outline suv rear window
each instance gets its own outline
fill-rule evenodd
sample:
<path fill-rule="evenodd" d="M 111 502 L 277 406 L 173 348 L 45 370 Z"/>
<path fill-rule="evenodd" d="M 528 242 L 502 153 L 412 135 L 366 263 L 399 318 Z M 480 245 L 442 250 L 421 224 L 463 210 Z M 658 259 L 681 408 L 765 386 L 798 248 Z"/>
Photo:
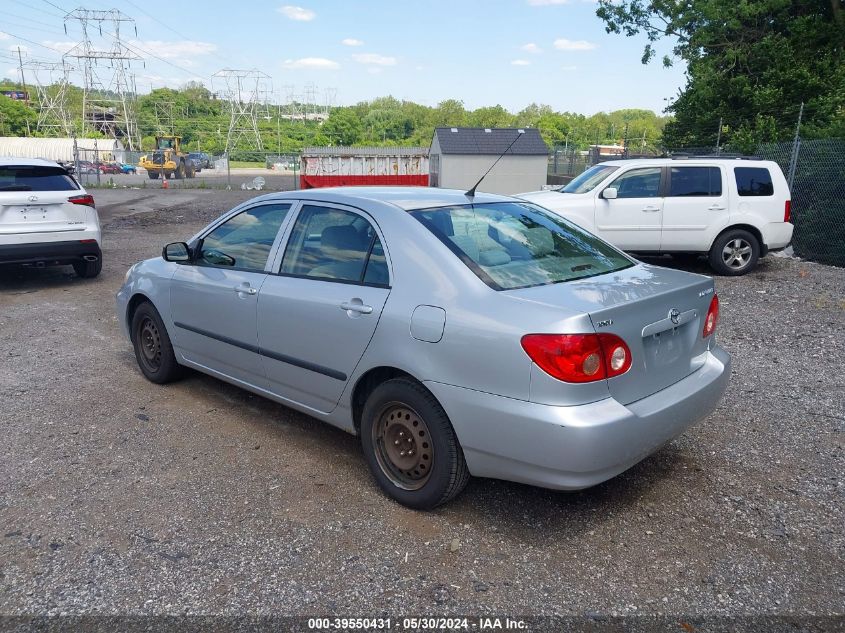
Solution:
<path fill-rule="evenodd" d="M 771 174 L 767 168 L 755 167 L 737 167 L 734 169 L 739 196 L 770 196 L 774 195 L 774 188 Z"/>
<path fill-rule="evenodd" d="M 691 166 L 687 167 L 672 167 L 670 177 L 670 197 L 698 197 L 721 196 L 722 192 L 722 184 L 721 171 L 719 167 Z"/>
<path fill-rule="evenodd" d="M 65 170 L 59 167 L 41 166 L 0 166 L 0 192 L 7 191 L 37 191 L 41 192 L 52 191 L 70 191 L 79 189 L 77 183 L 69 176 Z"/>
<path fill-rule="evenodd" d="M 632 261 L 616 249 L 564 219 L 530 203 L 498 202 L 418 210 L 411 213 L 468 266 L 483 281 L 494 290 L 506 290 L 551 284 L 604 274 L 633 266 Z"/>

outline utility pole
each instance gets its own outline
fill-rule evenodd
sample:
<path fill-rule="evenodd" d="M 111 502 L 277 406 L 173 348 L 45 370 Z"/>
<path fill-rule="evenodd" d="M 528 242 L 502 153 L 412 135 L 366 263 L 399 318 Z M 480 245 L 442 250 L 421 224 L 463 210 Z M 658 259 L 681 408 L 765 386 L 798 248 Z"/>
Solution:
<path fill-rule="evenodd" d="M 717 155 L 721 153 L 720 148 L 721 130 L 722 132 L 723 120 L 720 116 L 717 134 L 716 151 Z"/>
<path fill-rule="evenodd" d="M 21 82 L 22 89 L 24 93 L 25 101 L 26 105 L 29 106 L 29 96 L 26 88 L 26 84 L 24 74 L 24 70 L 22 60 L 22 56 L 20 46 L 18 46 L 17 51 L 19 59 L 19 67 Z M 27 137 L 31 135 L 30 125 L 28 119 L 26 119 Z"/>
<path fill-rule="evenodd" d="M 800 128 L 803 115 L 804 103 L 802 100 L 800 107 L 793 144 L 788 173 L 788 182 L 790 189 L 792 188 L 797 164 L 798 154 L 800 146 Z"/>

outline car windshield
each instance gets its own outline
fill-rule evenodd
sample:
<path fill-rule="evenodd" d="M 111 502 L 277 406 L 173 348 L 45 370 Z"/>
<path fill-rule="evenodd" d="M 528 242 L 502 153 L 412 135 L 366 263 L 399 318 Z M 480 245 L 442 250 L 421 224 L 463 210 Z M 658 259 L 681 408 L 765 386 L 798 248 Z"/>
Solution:
<path fill-rule="evenodd" d="M 506 290 L 557 283 L 599 275 L 623 269 L 634 265 L 631 259 L 603 241 L 556 215 L 530 203 L 510 202 L 497 202 L 418 210 L 411 213 L 468 266 L 483 281 L 494 290 Z"/>
<path fill-rule="evenodd" d="M 78 185 L 67 173 L 65 169 L 57 166 L 53 167 L 47 166 L 0 166 L 0 191 L 69 191 L 79 189 Z"/>
<path fill-rule="evenodd" d="M 575 178 L 565 186 L 558 191 L 563 193 L 580 194 L 590 192 L 609 175 L 619 168 L 615 166 L 605 165 L 597 165 L 590 168 Z"/>

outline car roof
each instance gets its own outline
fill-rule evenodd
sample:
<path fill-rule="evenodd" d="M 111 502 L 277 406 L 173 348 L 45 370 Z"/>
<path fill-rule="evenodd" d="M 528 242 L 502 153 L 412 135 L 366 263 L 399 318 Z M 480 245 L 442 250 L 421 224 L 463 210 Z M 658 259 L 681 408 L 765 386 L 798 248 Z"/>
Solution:
<path fill-rule="evenodd" d="M 368 201 L 384 203 L 394 206 L 406 211 L 436 207 L 511 201 L 524 202 L 508 196 L 478 192 L 471 198 L 462 190 L 415 186 L 347 186 L 290 191 L 268 195 L 264 199 L 285 199 L 318 200 L 354 206 L 362 201 Z"/>
<path fill-rule="evenodd" d="M 0 157 L 0 167 L 5 166 L 39 166 L 60 167 L 56 162 L 38 158 Z"/>
<path fill-rule="evenodd" d="M 686 163 L 693 164 L 697 163 L 718 164 L 726 164 L 737 166 L 757 165 L 762 164 L 771 165 L 773 161 L 756 158 L 734 157 L 693 156 L 673 157 L 642 158 L 634 159 L 621 159 L 602 161 L 596 164 L 620 167 L 632 165 L 641 165 L 645 166 L 654 165 L 668 165 L 681 166 Z"/>

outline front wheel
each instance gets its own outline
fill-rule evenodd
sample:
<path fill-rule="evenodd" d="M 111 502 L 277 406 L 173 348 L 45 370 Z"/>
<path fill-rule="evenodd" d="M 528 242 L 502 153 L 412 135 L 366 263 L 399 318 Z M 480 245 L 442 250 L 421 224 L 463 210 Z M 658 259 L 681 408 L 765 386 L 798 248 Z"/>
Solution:
<path fill-rule="evenodd" d="M 160 384 L 171 382 L 179 378 L 182 373 L 182 368 L 178 363 L 168 334 L 159 313 L 149 302 L 144 302 L 138 306 L 132 317 L 130 335 L 138 365 L 145 377 L 152 382 Z"/>
<path fill-rule="evenodd" d="M 363 451 L 369 467 L 382 490 L 401 504 L 416 509 L 428 510 L 449 501 L 461 492 L 469 480 L 469 473 L 460 445 L 445 411 L 431 393 L 416 381 L 404 378 L 388 380 L 376 388 L 366 401 L 363 412 L 360 433 Z"/>
<path fill-rule="evenodd" d="M 748 231 L 741 229 L 732 229 L 725 232 L 715 240 L 709 254 L 709 264 L 718 274 L 730 276 L 739 276 L 747 273 L 756 267 L 760 253 L 760 244 L 756 237 Z"/>
<path fill-rule="evenodd" d="M 159 178 L 159 173 L 157 172 L 149 171 L 148 174 L 149 179 L 155 180 Z"/>

